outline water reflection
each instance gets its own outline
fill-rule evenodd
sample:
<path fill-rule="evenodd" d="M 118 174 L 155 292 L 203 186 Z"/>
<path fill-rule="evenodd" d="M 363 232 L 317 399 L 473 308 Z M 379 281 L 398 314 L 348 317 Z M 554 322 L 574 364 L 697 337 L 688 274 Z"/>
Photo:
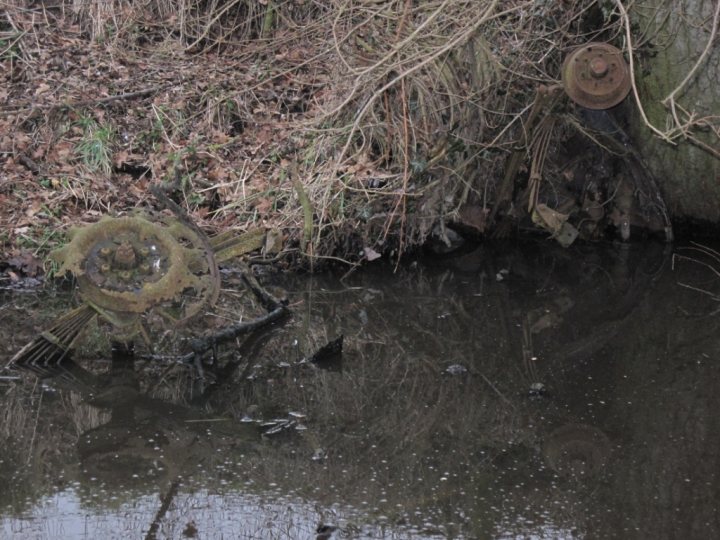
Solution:
<path fill-rule="evenodd" d="M 82 350 L 76 359 L 40 373 L 10 372 L 17 380 L 0 380 L 4 414 L 0 420 L 0 480 L 9 488 L 0 492 L 0 530 L 8 537 L 311 538 L 535 538 L 716 537 L 720 531 L 717 514 L 719 424 L 715 386 L 719 345 L 714 323 L 715 298 L 676 284 L 693 282 L 705 291 L 720 284 L 707 268 L 689 264 L 672 269 L 665 247 L 552 250 L 545 243 L 502 252 L 486 246 L 443 261 L 417 262 L 395 274 L 378 266 L 340 281 L 329 277 L 272 277 L 289 292 L 293 319 L 242 344 L 225 348 L 207 371 L 210 383 L 199 389 L 187 367 L 123 358 L 97 361 L 98 351 Z M 4 327 L 19 326 L 25 312 L 49 301 L 6 296 L 0 315 Z M 308 362 L 313 352 L 344 334 L 343 363 Z M 230 298 L 223 308 L 239 310 Z"/>

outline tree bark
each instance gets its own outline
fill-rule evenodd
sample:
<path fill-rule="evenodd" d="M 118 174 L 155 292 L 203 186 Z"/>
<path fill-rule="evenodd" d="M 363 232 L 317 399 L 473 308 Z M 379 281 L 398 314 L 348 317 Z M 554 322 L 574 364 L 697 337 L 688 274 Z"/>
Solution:
<path fill-rule="evenodd" d="M 635 74 L 639 97 L 648 119 L 660 132 L 675 124 L 671 108 L 666 99 L 686 78 L 707 47 L 706 58 L 683 87 L 675 95 L 676 111 L 683 124 L 688 118 L 682 110 L 695 114 L 696 118 L 715 117 L 709 121 L 715 128 L 699 125 L 692 126 L 689 137 L 679 134 L 672 144 L 661 139 L 644 123 L 637 106 L 631 116 L 631 132 L 648 167 L 660 184 L 668 208 L 673 218 L 688 218 L 716 222 L 720 221 L 720 123 L 718 116 L 720 112 L 720 49 L 717 37 L 709 48 L 718 0 L 638 0 L 630 12 L 634 45 Z"/>

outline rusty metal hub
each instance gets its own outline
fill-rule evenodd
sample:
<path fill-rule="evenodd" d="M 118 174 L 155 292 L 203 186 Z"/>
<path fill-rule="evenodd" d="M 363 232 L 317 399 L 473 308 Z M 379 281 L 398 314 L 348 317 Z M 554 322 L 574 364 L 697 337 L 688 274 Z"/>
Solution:
<path fill-rule="evenodd" d="M 565 91 L 570 98 L 581 106 L 591 109 L 608 109 L 620 103 L 627 95 L 631 87 L 631 81 L 629 69 L 620 50 L 610 44 L 599 42 L 592 42 L 577 48 L 568 55 L 563 63 L 562 74 L 562 80 Z"/>

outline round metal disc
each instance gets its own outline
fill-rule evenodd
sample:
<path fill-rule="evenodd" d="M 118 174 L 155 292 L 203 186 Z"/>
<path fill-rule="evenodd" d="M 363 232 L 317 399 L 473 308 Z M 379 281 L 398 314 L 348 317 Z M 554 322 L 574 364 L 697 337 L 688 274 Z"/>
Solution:
<path fill-rule="evenodd" d="M 75 230 L 69 243 L 51 255 L 61 266 L 59 273 L 71 272 L 77 278 L 81 295 L 86 302 L 97 309 L 113 322 L 119 324 L 129 317 L 155 310 L 176 322 L 183 322 L 199 312 L 203 307 L 215 303 L 219 290 L 219 277 L 214 254 L 204 249 L 204 243 L 195 231 L 179 221 L 161 216 L 135 215 L 122 217 L 108 217 L 92 225 Z"/>
<path fill-rule="evenodd" d="M 629 93 L 631 86 L 630 72 L 620 50 L 610 44 L 598 42 L 592 42 L 577 48 L 568 55 L 563 63 L 562 74 L 562 82 L 567 95 L 575 102 L 584 107 L 591 109 L 608 109 L 620 103 Z"/>

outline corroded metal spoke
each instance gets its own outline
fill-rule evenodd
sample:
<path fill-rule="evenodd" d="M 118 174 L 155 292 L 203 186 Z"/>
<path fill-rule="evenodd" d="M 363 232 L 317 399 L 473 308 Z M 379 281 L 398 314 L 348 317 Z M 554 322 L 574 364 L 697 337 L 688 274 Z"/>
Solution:
<path fill-rule="evenodd" d="M 59 362 L 66 356 L 77 338 L 83 330 L 97 314 L 91 307 L 84 305 L 67 313 L 60 318 L 47 330 L 43 332 L 19 351 L 11 360 L 9 365 L 14 364 L 34 365 L 40 363 Z"/>

